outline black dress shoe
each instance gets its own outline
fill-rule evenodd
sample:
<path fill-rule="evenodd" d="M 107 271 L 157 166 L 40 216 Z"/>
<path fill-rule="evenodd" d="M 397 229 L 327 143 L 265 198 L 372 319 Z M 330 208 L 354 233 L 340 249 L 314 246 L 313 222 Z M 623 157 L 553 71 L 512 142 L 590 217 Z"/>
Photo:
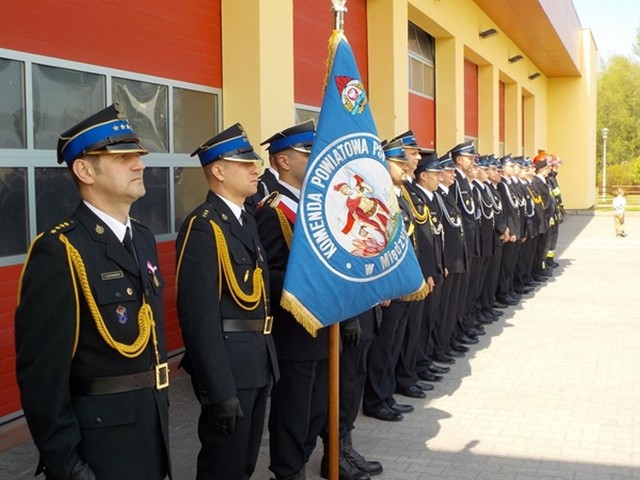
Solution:
<path fill-rule="evenodd" d="M 436 374 L 445 374 L 449 372 L 450 371 L 450 367 L 444 367 L 433 364 L 432 364 L 427 367 L 427 368 L 431 373 Z"/>
<path fill-rule="evenodd" d="M 521 286 L 514 289 L 515 292 L 521 295 L 525 295 L 531 292 L 534 289 L 531 287 L 525 286 Z"/>
<path fill-rule="evenodd" d="M 371 411 L 363 411 L 364 415 L 372 417 L 378 419 L 378 420 L 394 422 L 400 421 L 404 418 L 402 414 L 396 410 L 392 409 L 388 407 L 381 407 L 380 409 Z"/>
<path fill-rule="evenodd" d="M 485 331 L 475 327 L 470 329 L 466 332 L 468 336 L 469 336 L 472 338 L 483 335 L 487 334 L 486 333 Z"/>
<path fill-rule="evenodd" d="M 493 305 L 496 309 L 504 309 L 508 308 L 509 305 L 497 300 Z"/>
<path fill-rule="evenodd" d="M 522 294 L 514 292 L 513 290 L 508 293 L 507 298 L 511 298 L 516 300 L 518 301 L 522 298 Z"/>
<path fill-rule="evenodd" d="M 411 387 L 401 389 L 397 389 L 395 392 L 406 397 L 413 398 L 426 398 L 426 393 L 416 385 L 409 386 Z"/>
<path fill-rule="evenodd" d="M 492 315 L 494 315 L 494 317 L 499 317 L 503 315 L 505 313 L 500 310 L 491 308 L 493 309 L 489 310 L 491 311 Z"/>
<path fill-rule="evenodd" d="M 413 406 L 408 404 L 404 404 L 394 403 L 393 405 L 389 407 L 392 410 L 397 412 L 401 414 L 406 413 L 410 413 L 414 411 L 414 407 Z"/>
<path fill-rule="evenodd" d="M 534 275 L 533 277 L 536 282 L 543 283 L 547 281 L 548 279 L 548 277 L 540 275 Z"/>
<path fill-rule="evenodd" d="M 525 282 L 525 284 L 526 286 L 534 288 L 540 285 L 540 283 L 534 280 L 529 280 L 531 281 Z"/>
<path fill-rule="evenodd" d="M 434 390 L 435 387 L 431 384 L 426 382 L 426 381 L 419 380 L 416 384 L 416 387 L 423 391 L 430 391 Z"/>
<path fill-rule="evenodd" d="M 504 304 L 510 306 L 514 306 L 518 304 L 518 301 L 508 296 L 504 296 L 506 297 L 501 297 L 497 300 L 500 304 Z M 497 308 L 503 308 L 501 307 L 497 306 L 499 307 Z"/>
<path fill-rule="evenodd" d="M 426 382 L 439 382 L 441 381 L 443 377 L 432 373 L 428 373 L 425 377 L 425 378 L 420 379 Z M 426 390 L 430 390 L 432 389 L 428 389 Z M 431 384 L 426 384 L 429 385 Z"/>
<path fill-rule="evenodd" d="M 452 346 L 452 350 L 451 350 L 447 352 L 446 353 L 447 356 L 456 358 L 460 358 L 464 357 L 465 353 L 464 352 L 460 352 L 456 350 L 455 349 L 454 351 Z M 459 348 L 463 346 L 458 346 L 455 348 Z M 467 347 L 462 347 L 465 348 Z"/>
<path fill-rule="evenodd" d="M 435 355 L 432 357 L 432 361 L 444 364 L 455 364 L 455 359 L 445 354 L 443 355 Z"/>
<path fill-rule="evenodd" d="M 461 338 L 457 339 L 458 342 L 464 345 L 473 345 L 479 343 L 479 340 L 476 338 L 470 338 L 469 336 L 465 335 Z"/>
<path fill-rule="evenodd" d="M 495 321 L 493 316 L 489 318 L 482 316 L 480 316 L 477 320 L 479 324 L 484 325 L 489 325 L 493 323 Z"/>
<path fill-rule="evenodd" d="M 471 329 L 466 331 L 465 332 L 464 337 L 467 337 L 473 340 L 477 340 L 477 337 L 478 335 L 472 332 Z"/>

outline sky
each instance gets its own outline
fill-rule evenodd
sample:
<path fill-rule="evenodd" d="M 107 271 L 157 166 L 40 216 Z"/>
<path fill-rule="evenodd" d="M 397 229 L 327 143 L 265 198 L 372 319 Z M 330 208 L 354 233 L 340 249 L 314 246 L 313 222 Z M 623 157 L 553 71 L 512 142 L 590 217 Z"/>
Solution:
<path fill-rule="evenodd" d="M 583 28 L 591 29 L 598 51 L 599 56 L 605 60 L 611 56 L 617 54 L 629 57 L 633 56 L 632 48 L 636 38 L 636 30 L 640 23 L 640 0 L 572 0 Z"/>

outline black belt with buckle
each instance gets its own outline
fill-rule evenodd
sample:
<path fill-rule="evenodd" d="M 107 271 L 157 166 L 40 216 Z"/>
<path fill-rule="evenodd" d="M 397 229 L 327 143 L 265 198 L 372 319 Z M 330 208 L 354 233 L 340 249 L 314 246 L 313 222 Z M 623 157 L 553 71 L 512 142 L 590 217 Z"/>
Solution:
<path fill-rule="evenodd" d="M 132 374 L 119 376 L 91 378 L 87 379 L 75 379 L 71 381 L 71 391 L 73 395 L 101 395 L 127 392 L 149 388 L 153 388 L 161 390 L 169 386 L 169 370 L 167 362 L 160 365 L 156 365 L 153 370 Z"/>
<path fill-rule="evenodd" d="M 273 317 L 268 315 L 266 319 L 222 319 L 222 326 L 224 333 L 250 332 L 261 332 L 266 335 L 271 333 Z"/>

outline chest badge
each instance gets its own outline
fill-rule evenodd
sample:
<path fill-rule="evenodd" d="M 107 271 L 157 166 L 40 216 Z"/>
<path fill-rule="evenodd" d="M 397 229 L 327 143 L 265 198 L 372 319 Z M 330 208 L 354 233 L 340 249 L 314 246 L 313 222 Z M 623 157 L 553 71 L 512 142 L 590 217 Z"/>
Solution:
<path fill-rule="evenodd" d="M 120 305 L 116 308 L 116 312 L 117 318 L 120 324 L 125 324 L 128 320 L 128 313 L 126 307 Z"/>
<path fill-rule="evenodd" d="M 105 230 L 103 226 L 99 224 L 96 224 L 95 228 L 95 232 L 100 235 L 104 234 Z"/>
<path fill-rule="evenodd" d="M 158 288 L 160 287 L 160 283 L 156 273 L 158 269 L 158 267 L 153 265 L 150 261 L 147 261 L 147 264 L 148 274 L 152 276 L 152 280 L 155 287 Z"/>

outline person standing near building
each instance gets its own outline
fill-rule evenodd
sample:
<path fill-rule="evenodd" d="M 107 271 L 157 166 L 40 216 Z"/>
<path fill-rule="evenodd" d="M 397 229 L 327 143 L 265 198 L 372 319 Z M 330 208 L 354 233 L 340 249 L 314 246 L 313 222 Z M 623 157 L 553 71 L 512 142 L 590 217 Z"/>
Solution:
<path fill-rule="evenodd" d="M 176 272 L 177 310 L 185 346 L 184 367 L 191 376 L 195 394 L 202 406 L 197 427 L 201 446 L 197 461 L 197 480 L 249 479 L 255 468 L 261 440 L 268 396 L 272 380 L 277 380 L 278 370 L 275 347 L 271 334 L 272 317 L 269 312 L 269 287 L 266 254 L 261 244 L 254 219 L 242 209 L 245 199 L 256 193 L 258 182 L 258 163 L 262 160 L 255 152 L 241 125 L 237 123 L 208 140 L 191 154 L 198 155 L 209 189 L 205 201 L 186 218 L 181 227 L 176 242 L 177 265 Z"/>
<path fill-rule="evenodd" d="M 166 360 L 163 307 L 164 282 L 159 270 L 155 239 L 151 231 L 128 216 L 131 204 L 145 194 L 143 175 L 145 166 L 140 157 L 147 153 L 116 102 L 60 135 L 57 148 L 58 162 L 67 164 L 82 200 L 74 213 L 67 219 L 39 234 L 31 246 L 22 274 L 18 305 L 15 316 L 16 368 L 23 409 L 41 460 L 36 474 L 44 472 L 47 479 L 100 480 L 135 478 L 161 480 L 170 474 L 168 431 L 168 367 Z"/>
<path fill-rule="evenodd" d="M 270 161 L 277 173 L 278 183 L 272 186 L 271 192 L 257 208 L 255 217 L 261 242 L 264 246 L 269 267 L 269 280 L 274 321 L 273 338 L 276 345 L 281 376 L 271 393 L 269 424 L 270 469 L 275 475 L 276 480 L 302 480 L 306 478 L 305 467 L 324 424 L 328 408 L 328 329 L 320 329 L 315 338 L 309 334 L 290 312 L 281 307 L 280 303 L 301 188 L 315 133 L 314 123 L 310 121 L 286 129 L 273 135 L 262 144 L 268 144 Z"/>
<path fill-rule="evenodd" d="M 617 237 L 626 237 L 627 235 L 624 229 L 625 214 L 626 204 L 626 199 L 624 195 L 624 191 L 622 188 L 618 188 L 617 193 L 619 194 L 613 199 L 614 217 L 615 231 Z"/>

